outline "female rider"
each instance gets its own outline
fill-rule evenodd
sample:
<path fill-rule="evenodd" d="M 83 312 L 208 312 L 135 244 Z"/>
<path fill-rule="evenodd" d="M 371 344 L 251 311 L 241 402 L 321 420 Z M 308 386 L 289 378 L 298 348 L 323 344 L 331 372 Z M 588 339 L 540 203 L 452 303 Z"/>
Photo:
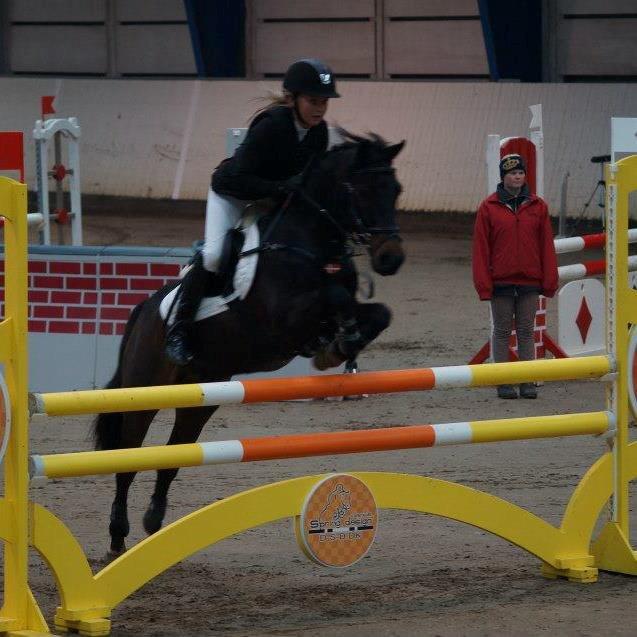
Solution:
<path fill-rule="evenodd" d="M 271 198 L 280 203 L 289 194 L 301 187 L 301 173 L 312 158 L 324 154 L 328 146 L 328 129 L 324 119 L 329 99 L 338 97 L 334 75 L 327 65 L 316 59 L 303 59 L 291 64 L 283 78 L 283 93 L 273 104 L 257 114 L 252 121 L 244 141 L 232 157 L 222 162 L 213 174 L 207 202 L 204 247 L 195 257 L 193 265 L 182 281 L 180 298 L 174 322 L 166 336 L 166 354 L 171 362 L 180 366 L 188 365 L 194 357 L 188 340 L 190 330 L 210 273 L 217 274 L 223 243 L 228 230 L 236 226 L 248 201 Z"/>

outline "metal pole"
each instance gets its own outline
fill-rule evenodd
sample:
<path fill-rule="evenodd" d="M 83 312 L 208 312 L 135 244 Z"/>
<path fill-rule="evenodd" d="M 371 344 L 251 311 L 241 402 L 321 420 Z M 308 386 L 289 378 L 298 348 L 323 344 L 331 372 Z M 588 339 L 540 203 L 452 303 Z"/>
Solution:
<path fill-rule="evenodd" d="M 69 164 L 69 180 L 70 201 L 71 223 L 71 237 L 72 245 L 79 246 L 83 245 L 82 232 L 82 214 L 79 153 L 79 133 L 80 129 L 75 118 L 70 118 L 69 121 L 77 126 L 77 135 L 73 134 L 68 134 L 68 144 L 67 144 Z"/>
<path fill-rule="evenodd" d="M 48 147 L 46 139 L 36 135 L 36 156 L 37 176 L 38 198 L 38 212 L 42 214 L 43 224 L 39 236 L 40 243 L 44 245 L 50 245 L 50 218 L 47 162 L 48 164 Z M 35 125 L 34 134 L 38 134 L 44 127 L 44 121 L 38 120 Z"/>
<path fill-rule="evenodd" d="M 56 191 L 55 198 L 55 210 L 60 211 L 64 209 L 64 194 L 62 180 L 60 179 L 55 179 L 55 187 Z M 57 167 L 62 165 L 61 137 L 62 133 L 59 131 L 54 134 L 54 165 Z M 57 223 L 58 245 L 64 245 L 64 223 Z"/>
<path fill-rule="evenodd" d="M 562 181 L 558 227 L 558 238 L 567 237 L 567 232 L 566 228 L 567 224 L 567 205 L 568 183 L 570 173 L 566 172 Z"/>

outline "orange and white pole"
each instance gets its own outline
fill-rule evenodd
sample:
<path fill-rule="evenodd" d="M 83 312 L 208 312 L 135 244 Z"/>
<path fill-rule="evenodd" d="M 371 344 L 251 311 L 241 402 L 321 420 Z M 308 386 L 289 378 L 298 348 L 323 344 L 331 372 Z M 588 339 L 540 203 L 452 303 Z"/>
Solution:
<path fill-rule="evenodd" d="M 194 407 L 238 403 L 253 403 L 353 395 L 487 386 L 510 383 L 598 378 L 614 370 L 612 362 L 606 355 L 585 357 L 496 363 L 489 365 L 469 365 L 328 375 L 145 387 L 34 394 L 30 395 L 30 410 L 32 414 L 43 414 L 54 416 L 135 411 L 169 408 Z"/>
<path fill-rule="evenodd" d="M 31 456 L 30 473 L 32 478 L 56 478 L 244 462 L 394 450 L 474 443 L 592 434 L 598 436 L 614 426 L 611 412 L 598 412 L 508 419 L 419 425 L 350 431 L 291 435 L 127 449 Z"/>
<path fill-rule="evenodd" d="M 606 273 L 606 259 L 592 260 L 577 264 L 566 265 L 558 267 L 559 282 L 563 283 L 574 280 L 579 280 L 589 276 L 601 275 Z M 628 272 L 637 271 L 637 256 L 628 256 Z"/>

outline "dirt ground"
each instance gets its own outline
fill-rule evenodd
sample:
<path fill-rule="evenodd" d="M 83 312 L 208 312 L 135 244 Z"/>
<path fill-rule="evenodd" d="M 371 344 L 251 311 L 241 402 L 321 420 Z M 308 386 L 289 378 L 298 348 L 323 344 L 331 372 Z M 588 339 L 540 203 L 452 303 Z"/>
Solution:
<path fill-rule="evenodd" d="M 293 636 L 350 637 L 426 635 L 635 635 L 637 578 L 602 573 L 598 583 L 586 585 L 542 579 L 538 559 L 476 528 L 432 516 L 382 510 L 376 542 L 365 558 L 348 570 L 327 570 L 308 561 L 297 547 L 290 520 L 253 530 L 206 549 L 154 580 L 121 605 L 112 616 L 115 637 L 175 635 Z M 557 525 L 576 483 L 605 448 L 603 441 L 584 437 L 478 445 L 189 469 L 181 471 L 169 495 L 169 522 L 218 499 L 254 486 L 307 474 L 355 470 L 396 471 L 426 475 L 456 482 L 508 499 Z M 392 306 L 395 318 L 390 328 L 359 358 L 362 371 L 464 364 L 488 337 L 487 306 L 478 301 L 470 278 L 470 236 L 421 232 L 404 235 L 408 259 L 400 273 L 391 279 L 376 278 L 377 298 Z M 203 441 L 268 435 L 599 410 L 604 408 L 604 388 L 596 382 L 557 383 L 541 386 L 538 400 L 498 401 L 492 388 L 372 396 L 361 401 L 320 401 L 222 407 L 204 429 Z M 108 518 L 113 492 L 112 476 L 53 481 L 33 489 L 33 498 L 56 513 L 76 534 L 96 570 L 107 547 Z M 120 217 L 102 214 L 85 218 L 86 244 L 186 246 L 203 234 L 203 218 L 165 219 Z M 32 449 L 40 454 L 89 449 L 89 417 L 54 419 L 36 417 L 32 424 Z M 45 564 L 34 555 L 31 566 L 33 591 L 50 621 L 57 601 L 55 583 Z M 143 538 L 141 519 L 152 489 L 153 474 L 143 474 L 133 484 L 130 504 L 131 544 Z M 169 435 L 172 413 L 166 410 L 154 422 L 148 444 L 163 444 Z M 556 332 L 554 313 L 549 311 L 549 328 Z"/>

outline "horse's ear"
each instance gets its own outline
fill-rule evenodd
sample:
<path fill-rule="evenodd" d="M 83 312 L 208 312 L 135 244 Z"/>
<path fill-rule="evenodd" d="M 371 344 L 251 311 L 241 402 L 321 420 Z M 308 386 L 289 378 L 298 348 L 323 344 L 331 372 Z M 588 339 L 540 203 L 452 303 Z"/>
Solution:
<path fill-rule="evenodd" d="M 391 162 L 401 151 L 405 145 L 406 141 L 404 140 L 399 143 L 389 146 L 384 150 L 387 160 Z"/>

